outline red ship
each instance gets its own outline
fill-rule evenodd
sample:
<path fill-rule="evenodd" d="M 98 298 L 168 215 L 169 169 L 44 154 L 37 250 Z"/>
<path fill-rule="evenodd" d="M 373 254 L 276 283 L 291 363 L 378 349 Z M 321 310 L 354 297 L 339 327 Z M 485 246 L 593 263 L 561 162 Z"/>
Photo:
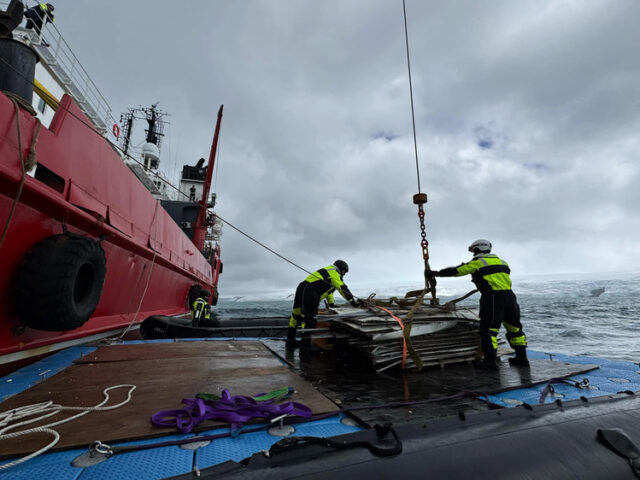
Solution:
<path fill-rule="evenodd" d="M 48 128 L 29 112 L 34 79 L 32 67 L 23 68 L 24 58 L 37 55 L 34 49 L 15 40 L 3 37 L 0 44 L 1 71 L 0 90 L 14 92 L 8 95 L 0 92 L 0 364 L 50 352 L 77 343 L 116 334 L 152 315 L 178 315 L 188 312 L 190 303 L 202 288 L 209 290 L 214 305 L 218 295 L 217 286 L 222 267 L 219 246 L 205 241 L 213 219 L 208 199 L 222 113 L 220 106 L 200 202 L 187 198 L 183 201 L 161 202 L 155 198 L 124 162 L 121 152 L 99 132 L 94 119 L 90 119 L 69 94 L 62 97 Z"/>

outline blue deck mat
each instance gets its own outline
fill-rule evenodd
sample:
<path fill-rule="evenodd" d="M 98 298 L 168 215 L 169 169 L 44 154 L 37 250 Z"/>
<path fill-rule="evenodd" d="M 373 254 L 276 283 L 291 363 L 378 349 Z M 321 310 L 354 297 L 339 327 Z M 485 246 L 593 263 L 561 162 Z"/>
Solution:
<path fill-rule="evenodd" d="M 267 450 L 275 443 L 284 437 L 270 435 L 266 430 L 257 432 L 242 434 L 238 437 L 216 439 L 207 446 L 201 448 L 196 451 L 195 467 L 201 469 L 230 460 L 238 461 L 248 457 L 259 451 Z M 343 413 L 326 419 L 294 425 L 295 431 L 292 436 L 306 436 L 329 437 L 362 430 L 357 426 L 349 426 L 342 423 Z M 201 432 L 200 435 L 209 435 L 227 432 L 229 428 Z"/>
<path fill-rule="evenodd" d="M 547 354 L 542 352 L 528 351 L 529 357 L 533 359 L 549 359 L 576 364 L 590 364 L 597 365 L 601 368 L 570 377 L 571 380 L 581 382 L 586 378 L 589 383 L 589 388 L 580 388 L 567 384 L 553 384 L 554 392 L 547 395 L 544 403 L 551 403 L 559 399 L 565 401 L 578 399 L 582 397 L 589 398 L 610 395 L 625 391 L 640 392 L 640 366 L 636 363 L 628 361 L 610 360 L 594 357 L 579 357 L 560 354 Z M 540 384 L 532 387 L 512 390 L 489 396 L 489 400 L 501 406 L 512 407 L 525 403 L 532 405 L 538 404 L 541 394 L 548 384 Z"/>
<path fill-rule="evenodd" d="M 71 466 L 71 461 L 79 455 L 87 451 L 85 449 L 75 449 L 54 453 L 41 455 L 24 463 L 4 471 L 0 471 L 0 480 L 28 480 L 41 479 L 76 480 L 83 470 Z M 50 442 L 51 436 L 42 435 L 43 441 L 43 446 Z M 11 460 L 2 460 L 0 464 L 8 463 Z"/>
<path fill-rule="evenodd" d="M 132 479 L 141 480 L 155 480 L 192 471 L 194 451 L 183 449 L 178 446 L 163 447 L 115 455 L 99 464 L 84 469 L 79 476 L 79 480 L 128 480 Z M 132 442 L 115 443 L 111 446 L 122 445 L 142 445 L 182 439 L 191 437 L 194 435 L 174 435 L 164 437 Z"/>
<path fill-rule="evenodd" d="M 12 395 L 19 393 L 44 380 L 52 376 L 72 364 L 74 360 L 94 351 L 98 348 L 96 347 L 84 347 L 76 346 L 61 351 L 45 358 L 34 364 L 22 368 L 0 379 L 0 402 Z"/>

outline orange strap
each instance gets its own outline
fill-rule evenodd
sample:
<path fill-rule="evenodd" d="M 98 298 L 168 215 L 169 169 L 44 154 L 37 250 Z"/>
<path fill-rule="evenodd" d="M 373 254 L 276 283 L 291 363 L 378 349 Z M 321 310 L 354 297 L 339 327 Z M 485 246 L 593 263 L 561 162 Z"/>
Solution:
<path fill-rule="evenodd" d="M 377 305 L 376 306 L 376 307 L 386 312 L 393 318 L 398 322 L 403 332 L 404 332 L 404 325 L 401 319 L 393 314 L 390 310 L 384 307 Z M 403 349 L 402 363 L 401 365 L 403 370 L 405 367 L 407 355 L 407 344 L 403 334 Z"/>

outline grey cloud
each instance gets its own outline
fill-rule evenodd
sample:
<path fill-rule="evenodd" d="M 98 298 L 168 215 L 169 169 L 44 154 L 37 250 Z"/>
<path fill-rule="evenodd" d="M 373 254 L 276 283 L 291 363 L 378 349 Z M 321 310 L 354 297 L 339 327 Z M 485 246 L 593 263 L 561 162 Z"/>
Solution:
<path fill-rule="evenodd" d="M 417 210 L 410 199 L 417 190 L 401 3 L 378 0 L 329 0 L 147 2 L 118 0 L 81 9 L 71 0 L 56 1 L 56 23 L 116 110 L 157 101 L 172 114 L 170 132 L 162 157 L 166 169 L 208 155 L 218 105 L 225 104 L 216 187 L 220 215 L 305 268 L 314 269 L 340 257 L 350 262 L 349 285 L 422 281 Z M 638 180 L 640 66 L 637 21 L 640 4 L 629 0 L 595 2 L 504 2 L 407 2 L 422 191 L 429 193 L 426 220 L 433 266 L 440 267 L 467 259 L 466 245 L 475 238 L 489 237 L 518 273 L 596 271 L 638 268 L 633 241 L 640 231 Z M 305 274 L 225 226 L 222 244 L 225 271 L 221 285 L 223 293 L 294 287 Z"/>

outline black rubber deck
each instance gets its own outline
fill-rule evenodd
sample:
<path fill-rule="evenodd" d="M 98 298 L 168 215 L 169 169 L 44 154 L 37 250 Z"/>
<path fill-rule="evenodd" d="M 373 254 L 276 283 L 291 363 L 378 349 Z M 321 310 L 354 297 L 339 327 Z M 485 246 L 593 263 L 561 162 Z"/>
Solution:
<path fill-rule="evenodd" d="M 305 380 L 309 381 L 325 395 L 345 409 L 367 405 L 381 405 L 399 402 L 413 402 L 451 396 L 463 391 L 490 394 L 547 383 L 552 378 L 567 377 L 600 368 L 596 365 L 570 364 L 564 362 L 547 360 L 531 360 L 531 367 L 527 369 L 510 366 L 504 358 L 497 373 L 479 370 L 470 364 L 466 364 L 427 368 L 420 372 L 396 370 L 377 374 L 368 363 L 346 351 L 317 352 L 307 357 L 303 354 L 301 359 L 298 348 L 288 352 L 282 340 L 264 340 L 265 345 L 288 362 Z M 424 404 L 382 409 L 358 410 L 354 415 L 368 426 L 378 423 L 390 422 L 396 423 L 455 415 L 460 412 L 483 411 L 488 409 L 487 403 L 469 396 L 461 396 L 453 399 Z"/>
<path fill-rule="evenodd" d="M 158 315 L 145 319 L 140 326 L 140 333 L 144 339 L 185 338 L 205 338 L 220 337 L 224 338 L 241 337 L 259 338 L 264 337 L 285 337 L 289 321 L 289 317 L 241 318 L 228 318 L 222 319 L 214 317 L 197 327 L 192 326 L 191 320 L 188 316 L 180 317 L 171 317 Z"/>
<path fill-rule="evenodd" d="M 419 478 L 452 479 L 487 478 L 494 479 L 573 479 L 636 478 L 634 470 L 640 475 L 640 462 L 637 456 L 640 443 L 640 396 L 623 394 L 614 398 L 603 397 L 589 401 L 585 399 L 559 404 L 545 404 L 528 409 L 518 408 L 488 412 L 463 418 L 457 417 L 395 426 L 394 430 L 367 430 L 332 438 L 333 443 L 320 439 L 288 438 L 271 447 L 268 455 L 258 453 L 241 463 L 229 461 L 199 472 L 198 477 L 204 479 L 280 479 L 285 478 L 326 479 L 328 474 L 334 480 L 364 478 Z M 613 444 L 602 441 L 602 437 L 621 440 Z M 189 474 L 173 478 L 180 479 L 195 478 Z"/>

